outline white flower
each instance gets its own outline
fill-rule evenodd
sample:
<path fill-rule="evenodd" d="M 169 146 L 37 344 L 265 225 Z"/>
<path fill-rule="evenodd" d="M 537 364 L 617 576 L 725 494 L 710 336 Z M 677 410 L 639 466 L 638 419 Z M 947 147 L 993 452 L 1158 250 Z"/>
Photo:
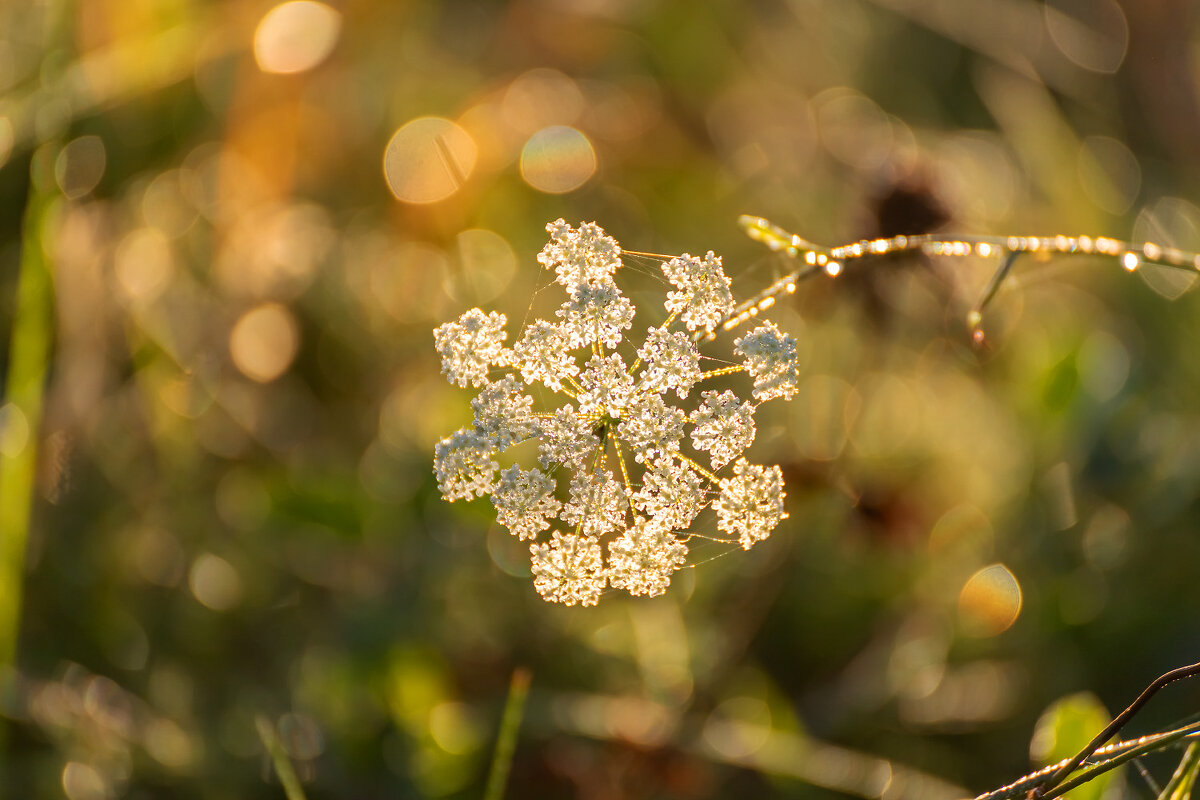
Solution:
<path fill-rule="evenodd" d="M 733 468 L 734 477 L 720 480 L 720 495 L 714 505 L 718 518 L 718 529 L 731 534 L 736 534 L 743 549 L 748 550 L 756 542 L 767 538 L 777 523 L 788 516 L 783 510 L 784 495 L 781 470 L 778 466 L 766 467 L 747 463 L 744 459 L 738 459 Z"/>
<path fill-rule="evenodd" d="M 754 405 L 748 401 L 739 404 L 738 398 L 730 391 L 717 392 L 711 390 L 702 392 L 703 403 L 690 417 L 695 426 L 690 436 L 696 449 L 709 451 L 712 465 L 716 470 L 728 463 L 752 443 L 756 432 L 753 419 Z"/>
<path fill-rule="evenodd" d="M 536 321 L 527 327 L 522 338 L 513 346 L 513 365 L 519 369 L 526 383 L 540 381 L 556 392 L 563 388 L 562 382 L 578 374 L 579 367 L 571 356 L 567 337 L 559 327 L 541 320 Z"/>
<path fill-rule="evenodd" d="M 680 399 L 686 398 L 692 387 L 700 379 L 699 354 L 690 336 L 681 331 L 671 331 L 661 327 L 649 329 L 646 340 L 637 355 L 646 365 L 639 384 L 645 389 L 662 394 L 673 388 Z"/>
<path fill-rule="evenodd" d="M 620 259 L 621 251 L 616 241 L 605 234 L 601 228 L 593 223 L 583 223 L 577 231 L 560 219 L 547 225 L 546 229 L 551 235 L 551 240 L 538 255 L 538 260 L 546 269 L 556 269 L 556 280 L 572 295 L 580 284 L 604 284 L 621 265 Z"/>
<path fill-rule="evenodd" d="M 722 268 L 721 259 L 710 250 L 702 259 L 685 254 L 664 263 L 661 268 L 668 280 L 681 291 L 669 292 L 665 306 L 669 312 L 678 313 L 689 331 L 694 331 L 700 328 L 711 330 L 729 316 L 734 306 L 729 280 Z"/>
<path fill-rule="evenodd" d="M 670 530 L 685 530 L 705 507 L 706 501 L 701 478 L 684 464 L 668 457 L 661 459 L 643 473 L 643 487 L 631 497 L 637 508 L 660 522 Z"/>
<path fill-rule="evenodd" d="M 596 423 L 593 419 L 580 416 L 570 404 L 557 410 L 550 416 L 541 420 L 541 438 L 539 446 L 539 461 L 545 468 L 555 463 L 566 464 L 581 463 L 589 454 L 595 453 L 600 441 L 593 431 Z"/>
<path fill-rule="evenodd" d="M 795 339 L 782 333 L 772 322 L 766 322 L 757 329 L 735 341 L 735 352 L 745 357 L 747 370 L 755 380 L 753 394 L 755 399 L 761 402 L 776 397 L 791 398 L 798 389 L 798 362 Z"/>
<path fill-rule="evenodd" d="M 769 324 L 736 341 L 745 363 L 702 372 L 696 330 L 710 331 L 733 309 L 732 298 L 719 258 L 682 256 L 662 265 L 673 286 L 665 304 L 670 318 L 649 330 L 642 344 L 623 341 L 636 311 L 613 280 L 620 263 L 620 246 L 593 223 L 572 228 L 560 220 L 548 226 L 552 239 L 538 258 L 570 295 L 555 323 L 532 319 L 509 351 L 505 347 L 504 316 L 475 309 L 434 330 L 445 373 L 454 384 L 481 387 L 472 402 L 473 424 L 438 443 L 434 463 L 440 492 L 447 501 L 490 495 L 499 522 L 521 540 L 529 540 L 535 588 L 546 601 L 594 605 L 607 584 L 637 595 L 661 595 L 686 559 L 688 532 L 707 508 L 713 509 L 719 530 L 745 548 L 765 537 L 784 515 L 780 468 L 754 465 L 739 457 L 755 438 L 753 415 L 759 403 L 740 398 L 735 390 L 701 391 L 699 408 L 684 409 L 668 399 L 672 394 L 685 403 L 705 379 L 748 372 L 758 401 L 792 395 L 798 378 L 794 342 Z M 498 474 L 498 453 L 513 446 L 516 456 L 532 453 L 529 439 L 537 439 L 538 469 L 513 464 Z M 737 458 L 732 477 L 724 477 L 694 461 L 690 448 L 706 452 L 715 471 Z M 538 382 L 537 401 L 523 389 Z"/>
<path fill-rule="evenodd" d="M 624 527 L 629 502 L 622 484 L 616 481 L 609 471 L 601 469 L 591 474 L 581 471 L 576 473 L 570 488 L 570 499 L 559 516 L 567 524 L 576 526 L 584 535 L 602 535 Z"/>
<path fill-rule="evenodd" d="M 492 496 L 492 501 L 497 511 L 497 520 L 521 540 L 535 538 L 539 532 L 550 528 L 547 518 L 555 515 L 562 505 L 553 495 L 555 484 L 554 479 L 535 468 L 528 471 L 521 470 L 516 464 L 500 472 L 500 480 Z"/>
<path fill-rule="evenodd" d="M 503 343 L 506 336 L 503 327 L 507 321 L 505 315 L 495 312 L 486 315 L 477 307 L 464 313 L 457 322 L 445 323 L 434 330 L 436 348 L 442 358 L 443 372 L 450 380 L 461 387 L 482 385 L 486 383 L 489 366 L 505 364 L 506 358 Z"/>
<path fill-rule="evenodd" d="M 624 410 L 628 407 L 635 394 L 634 380 L 620 355 L 614 353 L 606 357 L 597 355 L 592 357 L 579 377 L 579 383 L 582 389 L 578 397 L 580 414 L 601 417 L 606 415 L 613 418 L 619 418 Z"/>
<path fill-rule="evenodd" d="M 618 426 L 619 439 L 634 450 L 635 460 L 641 464 L 667 454 L 678 452 L 687 417 L 680 409 L 667 405 L 659 395 L 651 393 L 640 396 L 623 416 Z"/>
<path fill-rule="evenodd" d="M 471 500 L 474 494 L 482 496 L 491 492 L 494 487 L 494 476 L 499 464 L 492 459 L 496 452 L 494 442 L 487 437 L 473 430 L 463 429 L 439 442 L 435 449 L 435 468 L 439 489 L 445 500 L 452 502 L 458 499 Z"/>
<path fill-rule="evenodd" d="M 565 534 L 555 531 L 549 544 L 532 544 L 530 548 L 535 590 L 549 602 L 559 602 L 569 606 L 579 603 L 586 606 L 596 604 L 607 579 L 601 556 L 600 545 L 595 537 L 581 537 L 574 534 Z"/>
<path fill-rule="evenodd" d="M 563 321 L 561 329 L 573 349 L 599 342 L 609 349 L 614 349 L 621 343 L 622 331 L 631 327 L 635 311 L 631 302 L 621 294 L 615 284 L 610 282 L 595 285 L 581 284 L 575 288 L 570 299 L 556 313 Z"/>
<path fill-rule="evenodd" d="M 663 594 L 669 585 L 671 576 L 686 560 L 687 546 L 656 520 L 639 517 L 633 526 L 609 544 L 609 560 L 608 577 L 612 588 L 624 589 L 631 594 L 654 596 Z"/>
<path fill-rule="evenodd" d="M 539 428 L 531 412 L 533 398 L 520 393 L 518 381 L 511 375 L 507 375 L 499 381 L 486 385 L 472 403 L 476 431 L 492 440 L 497 450 L 503 450 L 511 445 L 532 437 Z"/>

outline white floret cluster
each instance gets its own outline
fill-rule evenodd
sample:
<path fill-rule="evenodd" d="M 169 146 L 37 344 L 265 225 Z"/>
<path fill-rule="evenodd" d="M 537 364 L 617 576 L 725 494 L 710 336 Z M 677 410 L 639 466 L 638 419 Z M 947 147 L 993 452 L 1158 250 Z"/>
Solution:
<path fill-rule="evenodd" d="M 593 606 L 607 586 L 636 595 L 662 595 L 675 572 L 686 563 L 690 527 L 703 510 L 711 508 L 722 536 L 748 550 L 786 517 L 781 468 L 748 463 L 742 455 L 755 438 L 754 411 L 767 399 L 792 397 L 799 381 L 795 341 L 769 322 L 737 340 L 734 351 L 745 361 L 703 372 L 696 341 L 726 320 L 735 306 L 719 257 L 682 255 L 662 263 L 663 274 L 674 288 L 665 300 L 666 322 L 649 328 L 640 348 L 623 344 L 636 310 L 613 280 L 622 262 L 620 246 L 593 222 L 573 228 L 560 219 L 546 227 L 552 237 L 537 259 L 569 294 L 553 321 L 533 320 L 511 347 L 506 347 L 505 315 L 473 309 L 433 331 L 445 374 L 453 384 L 481 388 L 473 402 L 474 422 L 438 443 L 434 463 L 440 491 L 447 501 L 490 495 L 500 523 L 521 540 L 529 540 L 535 589 L 548 601 Z M 741 399 L 732 390 L 693 392 L 704 379 L 745 371 L 753 381 L 752 399 Z M 536 438 L 539 467 L 500 466 L 496 457 L 508 447 Z M 557 406 L 536 412 L 525 386 L 537 382 L 559 399 Z M 695 408 L 689 412 L 666 399 L 670 392 L 682 402 L 696 396 Z M 732 475 L 716 474 L 732 461 Z"/>

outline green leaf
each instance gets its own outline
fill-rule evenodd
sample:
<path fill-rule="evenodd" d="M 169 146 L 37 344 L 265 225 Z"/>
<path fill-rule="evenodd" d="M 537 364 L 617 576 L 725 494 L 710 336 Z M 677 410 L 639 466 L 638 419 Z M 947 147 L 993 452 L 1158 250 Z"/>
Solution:
<path fill-rule="evenodd" d="M 1036 725 L 1030 748 L 1031 758 L 1044 765 L 1053 764 L 1072 757 L 1088 744 L 1095 735 L 1106 726 L 1111 719 L 1107 711 L 1097 698 L 1089 693 L 1080 693 L 1061 698 L 1049 706 L 1040 717 Z M 1066 794 L 1072 800 L 1099 800 L 1116 774 L 1115 770 L 1101 775 Z"/>

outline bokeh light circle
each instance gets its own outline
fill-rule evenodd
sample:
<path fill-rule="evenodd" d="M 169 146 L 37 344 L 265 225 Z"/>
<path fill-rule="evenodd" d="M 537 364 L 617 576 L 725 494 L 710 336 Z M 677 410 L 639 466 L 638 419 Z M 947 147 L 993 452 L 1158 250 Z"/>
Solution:
<path fill-rule="evenodd" d="M 241 601 L 243 594 L 242 580 L 236 569 L 226 560 L 211 553 L 206 553 L 199 556 L 193 563 L 188 576 L 189 587 L 195 599 L 205 606 L 216 611 L 229 611 L 236 607 Z"/>
<path fill-rule="evenodd" d="M 397 130 L 386 146 L 383 163 L 384 175 L 390 190 L 396 198 L 404 202 L 416 204 L 434 203 L 450 196 L 460 189 L 474 169 L 477 157 L 477 145 L 464 129 L 448 119 L 430 116 L 414 119 Z"/>
<path fill-rule="evenodd" d="M 341 26 L 341 15 L 329 6 L 314 0 L 290 0 L 274 7 L 263 16 L 255 31 L 253 45 L 256 62 L 265 73 L 294 74 L 310 70 L 324 61 L 332 51 L 338 39 Z"/>
<path fill-rule="evenodd" d="M 979 637 L 996 636 L 1011 627 L 1019 615 L 1022 605 L 1022 592 L 1015 575 L 1003 564 L 997 563 L 981 568 L 969 578 L 961 589 L 958 600 L 958 608 L 960 619 L 968 632 Z"/>
<path fill-rule="evenodd" d="M 244 375 L 260 383 L 266 383 L 274 380 L 284 373 L 291 364 L 297 352 L 299 337 L 297 324 L 287 308 L 277 303 L 266 303 L 249 311 L 240 318 L 234 326 L 230 336 L 229 348 L 234 364 Z"/>
<path fill-rule="evenodd" d="M 559 194 L 570 192 L 580 187 L 592 177 L 597 167 L 596 155 L 589 139 L 581 132 L 573 127 L 556 125 L 544 128 L 534 133 L 526 142 L 521 152 L 520 169 L 523 178 L 532 187 L 546 193 Z"/>
<path fill-rule="evenodd" d="M 107 159 L 106 148 L 102 139 L 95 135 L 85 135 L 71 141 L 62 148 L 55 162 L 55 178 L 64 195 L 70 199 L 78 199 L 93 191 L 100 182 L 105 172 Z"/>

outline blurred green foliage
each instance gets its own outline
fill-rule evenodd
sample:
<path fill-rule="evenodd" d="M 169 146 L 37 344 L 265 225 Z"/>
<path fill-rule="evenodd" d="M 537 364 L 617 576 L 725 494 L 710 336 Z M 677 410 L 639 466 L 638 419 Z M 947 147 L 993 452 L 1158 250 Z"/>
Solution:
<path fill-rule="evenodd" d="M 547 220 L 596 220 L 630 250 L 721 253 L 742 298 L 788 269 L 738 232 L 737 214 L 763 214 L 824 245 L 931 228 L 993 234 L 1088 233 L 1200 249 L 1200 97 L 1191 60 L 1200 38 L 1190 3 L 876 0 L 389 2 L 278 3 L 235 0 L 43 0 L 0 6 L 0 374 L 13 374 L 31 248 L 43 248 L 53 276 L 53 329 L 40 422 L 7 384 L 0 414 L 0 470 L 37 456 L 27 548 L 8 549 L 6 568 L 24 571 L 16 660 L 3 673 L 0 784 L 8 797 L 283 798 L 257 719 L 275 733 L 308 797 L 476 797 L 482 794 L 511 674 L 527 667 L 533 680 L 510 774 L 508 797 L 954 797 L 990 789 L 1029 770 L 1035 721 L 1060 697 L 1088 689 L 1112 714 L 1160 672 L 1195 660 L 1200 636 L 1200 406 L 1200 319 L 1192 279 L 1086 257 L 1020 262 L 988 311 L 986 347 L 972 349 L 963 318 L 996 265 L 976 259 L 888 262 L 804 285 L 770 315 L 800 341 L 806 378 L 797 399 L 762 409 L 754 458 L 784 465 L 790 519 L 756 549 L 685 570 L 663 599 L 605 598 L 596 609 L 549 607 L 532 591 L 524 547 L 496 525 L 486 502 L 443 504 L 430 469 L 433 443 L 469 419 L 468 395 L 440 377 L 430 329 L 478 303 L 520 321 L 545 280 L 535 261 Z M 1179 685 L 1134 722 L 1146 732 L 1194 710 L 1200 688 Z M 1021 596 L 963 594 L 973 575 L 1001 564 Z M 54 163 L 53 182 L 32 179 L 36 163 Z"/>

